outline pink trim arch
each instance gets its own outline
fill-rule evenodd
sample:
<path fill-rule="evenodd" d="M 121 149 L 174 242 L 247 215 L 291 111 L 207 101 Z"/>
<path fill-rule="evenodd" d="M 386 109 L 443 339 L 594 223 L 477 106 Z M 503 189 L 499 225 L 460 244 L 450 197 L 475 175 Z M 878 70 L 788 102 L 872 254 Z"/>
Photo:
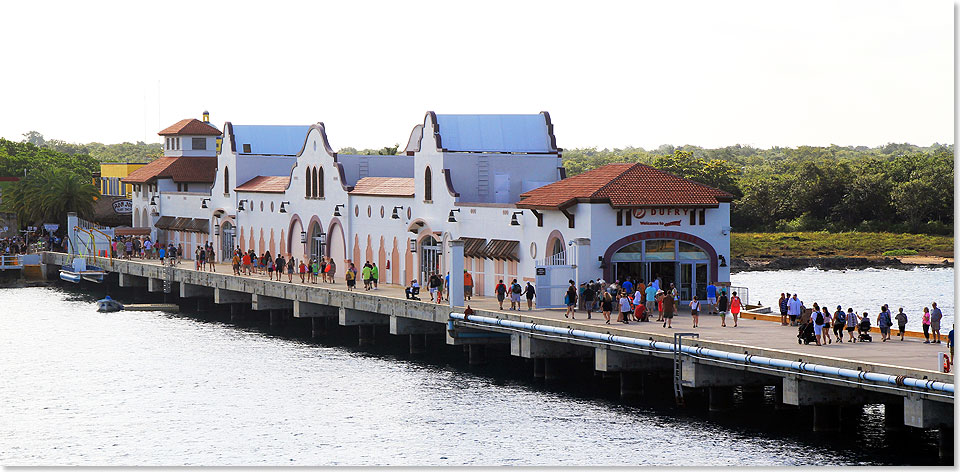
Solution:
<path fill-rule="evenodd" d="M 708 242 L 696 236 L 686 233 L 671 231 L 648 231 L 633 234 L 622 238 L 616 241 L 609 246 L 605 252 L 603 258 L 604 265 L 603 276 L 605 280 L 612 280 L 613 276 L 612 271 L 613 267 L 611 261 L 613 254 L 622 248 L 630 244 L 644 240 L 667 239 L 672 239 L 687 242 L 698 246 L 708 253 L 710 260 L 709 264 L 710 270 L 710 278 L 708 282 L 713 283 L 717 283 L 718 269 L 718 259 L 716 251 Z"/>

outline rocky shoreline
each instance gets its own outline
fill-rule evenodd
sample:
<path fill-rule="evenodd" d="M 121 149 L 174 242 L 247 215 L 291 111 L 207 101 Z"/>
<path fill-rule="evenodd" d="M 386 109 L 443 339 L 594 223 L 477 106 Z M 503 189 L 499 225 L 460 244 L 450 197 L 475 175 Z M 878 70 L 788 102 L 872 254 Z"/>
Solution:
<path fill-rule="evenodd" d="M 941 268 L 953 268 L 953 259 L 939 258 L 930 258 L 929 262 L 905 262 L 900 259 L 892 257 L 877 258 L 859 257 L 777 257 L 775 258 L 732 258 L 731 263 L 731 273 L 746 271 L 796 270 L 815 268 L 825 270 L 863 269 L 870 268 L 881 268 L 910 269 L 918 267 Z"/>

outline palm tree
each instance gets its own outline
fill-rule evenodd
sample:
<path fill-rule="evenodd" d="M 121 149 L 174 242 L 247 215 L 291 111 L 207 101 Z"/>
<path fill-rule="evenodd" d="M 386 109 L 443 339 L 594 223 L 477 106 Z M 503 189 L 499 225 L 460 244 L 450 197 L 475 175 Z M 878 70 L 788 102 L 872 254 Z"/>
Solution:
<path fill-rule="evenodd" d="M 76 212 L 80 217 L 89 218 L 92 213 L 95 200 L 100 194 L 98 188 L 79 176 L 64 169 L 47 168 L 29 175 L 11 188 L 9 196 L 12 202 L 13 209 L 22 223 L 40 224 L 46 222 L 65 223 L 67 212 Z"/>

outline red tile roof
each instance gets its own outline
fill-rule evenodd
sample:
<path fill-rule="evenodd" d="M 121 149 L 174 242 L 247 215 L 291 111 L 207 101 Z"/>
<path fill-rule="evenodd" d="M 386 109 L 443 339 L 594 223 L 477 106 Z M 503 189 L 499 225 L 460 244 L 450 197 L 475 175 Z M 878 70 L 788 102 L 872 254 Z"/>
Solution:
<path fill-rule="evenodd" d="M 393 177 L 365 177 L 358 180 L 350 193 L 356 195 L 397 196 L 406 197 L 410 197 L 414 196 L 415 188 L 415 182 L 414 178 Z"/>
<path fill-rule="evenodd" d="M 182 157 L 162 157 L 132 172 L 126 177 L 122 179 L 125 183 L 141 184 L 160 178 L 171 178 L 176 182 L 193 182 L 212 183 L 215 179 L 217 168 L 217 157 L 200 157 L 184 156 Z"/>
<path fill-rule="evenodd" d="M 286 176 L 257 176 L 237 187 L 235 191 L 272 193 L 284 193 L 289 185 L 290 177 Z"/>
<path fill-rule="evenodd" d="M 183 119 L 159 132 L 158 135 L 164 136 L 173 135 L 198 135 L 219 136 L 222 134 L 214 125 L 195 119 Z"/>
<path fill-rule="evenodd" d="M 633 164 L 623 163 L 608 165 L 520 194 L 521 199 L 516 205 L 520 208 L 565 208 L 580 202 L 605 202 L 614 207 L 649 207 L 682 206 L 715 207 L 721 202 L 731 201 L 733 197 L 728 193 L 703 184 L 691 181 L 640 163 Z"/>

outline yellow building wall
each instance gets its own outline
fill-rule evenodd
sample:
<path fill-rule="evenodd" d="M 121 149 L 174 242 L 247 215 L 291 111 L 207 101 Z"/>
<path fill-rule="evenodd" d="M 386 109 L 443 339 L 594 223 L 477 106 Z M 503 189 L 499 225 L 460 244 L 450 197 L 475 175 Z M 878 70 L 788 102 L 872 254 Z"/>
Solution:
<path fill-rule="evenodd" d="M 124 195 L 128 198 L 132 198 L 132 185 L 120 182 L 120 179 L 124 178 L 137 169 L 147 164 L 145 163 L 101 163 L 100 168 L 100 181 L 97 183 L 103 195 Z"/>

